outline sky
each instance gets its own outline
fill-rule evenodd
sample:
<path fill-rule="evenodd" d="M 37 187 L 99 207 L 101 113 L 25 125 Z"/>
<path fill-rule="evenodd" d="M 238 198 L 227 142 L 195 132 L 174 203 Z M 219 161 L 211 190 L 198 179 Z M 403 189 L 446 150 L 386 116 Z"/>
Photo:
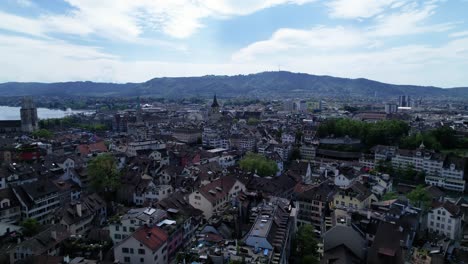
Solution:
<path fill-rule="evenodd" d="M 217 0 L 0 0 L 0 82 L 18 81 L 53 82 L 69 81 L 128 82 L 141 82 L 157 77 L 248 74 L 257 72 L 282 70 L 351 78 L 366 78 L 384 82 L 399 84 L 432 85 L 442 87 L 468 87 L 468 0 Z"/>

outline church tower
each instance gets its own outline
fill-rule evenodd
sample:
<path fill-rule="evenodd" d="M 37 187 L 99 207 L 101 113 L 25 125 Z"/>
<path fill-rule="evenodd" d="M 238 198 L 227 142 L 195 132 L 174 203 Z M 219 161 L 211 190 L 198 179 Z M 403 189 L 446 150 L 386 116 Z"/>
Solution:
<path fill-rule="evenodd" d="M 221 117 L 220 110 L 220 106 L 217 100 L 217 97 L 215 93 L 209 114 L 209 119 L 213 121 L 217 121 Z"/>
<path fill-rule="evenodd" d="M 21 120 L 21 128 L 23 132 L 32 132 L 38 129 L 39 128 L 38 121 L 37 109 L 35 106 L 31 97 L 24 97 L 22 101 L 22 106 L 20 110 Z"/>
<path fill-rule="evenodd" d="M 217 100 L 216 94 L 215 93 L 211 107 L 211 111 L 214 112 L 219 112 L 219 107 L 220 107 Z"/>

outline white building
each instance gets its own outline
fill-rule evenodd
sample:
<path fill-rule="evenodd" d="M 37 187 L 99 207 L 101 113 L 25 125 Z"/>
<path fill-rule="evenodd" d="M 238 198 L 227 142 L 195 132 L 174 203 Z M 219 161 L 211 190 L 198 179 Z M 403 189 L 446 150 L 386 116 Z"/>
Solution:
<path fill-rule="evenodd" d="M 157 227 L 141 227 L 130 236 L 114 247 L 114 256 L 118 263 L 124 264 L 143 263 L 164 264 L 168 263 L 167 243 L 168 237 L 167 233 L 163 230 Z"/>
<path fill-rule="evenodd" d="M 455 204 L 448 201 L 444 201 L 446 202 L 436 204 L 428 213 L 427 224 L 429 231 L 445 236 L 453 240 L 460 238 L 461 234 L 461 223 L 463 216 L 461 212 L 460 207 Z"/>
<path fill-rule="evenodd" d="M 449 157 L 447 155 L 424 149 L 424 145 L 422 143 L 419 149 L 413 150 L 398 149 L 397 147 L 381 146 L 377 146 L 375 149 L 375 161 L 376 165 L 380 160 L 390 160 L 393 167 L 396 168 L 405 168 L 409 166 L 414 168 L 417 171 L 421 171 L 426 173 L 426 177 L 425 180 L 426 184 L 440 187 L 446 189 L 461 192 L 465 190 L 466 183 L 463 177 L 464 173 L 464 164 L 463 160 L 457 158 Z"/>
<path fill-rule="evenodd" d="M 145 225 L 153 225 L 157 223 L 163 219 L 167 217 L 167 213 L 162 210 L 149 207 L 147 208 L 138 208 L 129 210 L 126 214 L 120 217 L 120 219 L 111 222 L 109 226 L 110 235 L 112 240 L 115 244 L 121 241 L 137 230 L 139 228 Z"/>
<path fill-rule="evenodd" d="M 143 141 L 133 142 L 129 143 L 127 149 L 127 155 L 133 157 L 137 156 L 137 151 L 142 150 L 159 150 L 164 149 L 166 148 L 166 144 L 162 142 L 155 140 L 145 140 L 147 141 Z"/>

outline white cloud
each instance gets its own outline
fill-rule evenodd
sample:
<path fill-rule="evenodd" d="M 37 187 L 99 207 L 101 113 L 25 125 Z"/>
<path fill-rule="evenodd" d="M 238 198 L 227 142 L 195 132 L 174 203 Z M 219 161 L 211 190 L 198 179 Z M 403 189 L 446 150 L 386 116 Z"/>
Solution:
<path fill-rule="evenodd" d="M 308 52 L 311 50 L 323 52 L 325 51 L 349 49 L 370 44 L 369 40 L 363 35 L 351 28 L 337 27 L 332 28 L 320 26 L 309 30 L 283 29 L 276 31 L 270 39 L 263 41 L 256 42 L 240 50 L 233 55 L 233 61 L 256 60 L 263 55 L 268 56 L 275 54 L 278 56 L 283 52 L 299 54 Z"/>
<path fill-rule="evenodd" d="M 175 38 L 187 38 L 203 26 L 202 20 L 209 17 L 222 18 L 250 14 L 259 10 L 283 4 L 302 4 L 318 0 L 174 0 L 166 1 L 144 0 L 127 1 L 121 0 L 65 0 L 73 9 L 64 15 L 43 15 L 36 19 L 31 19 L 4 13 L 1 27 L 8 30 L 35 35 L 41 35 L 52 32 L 79 35 L 88 35 L 93 34 L 103 37 L 130 41 L 141 36 L 145 30 L 156 30 Z M 14 25 L 27 25 L 26 30 Z M 29 24 L 36 23 L 36 29 Z"/>
<path fill-rule="evenodd" d="M 459 31 L 461 32 L 456 32 L 449 35 L 450 37 L 454 38 L 463 37 L 467 37 L 468 35 L 468 31 Z"/>
<path fill-rule="evenodd" d="M 0 72 L 0 82 L 15 81 L 32 81 L 49 82 L 72 81 L 82 81 L 89 80 L 105 82 L 142 82 L 155 77 L 172 76 L 197 76 L 209 74 L 216 74 L 249 73 L 267 70 L 273 70 L 265 66 L 241 63 L 212 64 L 196 63 L 180 63 L 160 61 L 144 61 L 140 60 L 134 61 L 128 61 L 116 56 L 107 53 L 96 47 L 86 47 L 50 39 L 34 39 L 0 34 L 0 64 L 4 66 Z"/>
<path fill-rule="evenodd" d="M 29 0 L 15 0 L 15 2 L 19 5 L 23 7 L 30 7 L 34 6 L 34 3 Z"/>
<path fill-rule="evenodd" d="M 380 16 L 376 18 L 376 25 L 371 28 L 372 34 L 376 36 L 384 37 L 415 34 L 431 32 L 441 32 L 449 30 L 453 27 L 453 23 L 433 24 L 428 24 L 427 21 L 430 17 L 434 15 L 437 6 L 431 2 L 427 3 L 423 6 L 419 6 L 413 2 L 413 3 L 406 6 L 403 6 L 401 10 Z"/>
<path fill-rule="evenodd" d="M 369 18 L 381 13 L 387 8 L 392 7 L 392 8 L 399 7 L 405 3 L 405 0 L 332 0 L 327 5 L 330 10 L 330 16 L 334 17 L 343 18 Z"/>

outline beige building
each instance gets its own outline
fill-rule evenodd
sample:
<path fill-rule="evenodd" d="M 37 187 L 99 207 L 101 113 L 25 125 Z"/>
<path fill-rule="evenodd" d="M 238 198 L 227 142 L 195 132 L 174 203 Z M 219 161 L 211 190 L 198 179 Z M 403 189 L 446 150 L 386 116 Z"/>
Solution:
<path fill-rule="evenodd" d="M 209 219 L 215 214 L 222 212 L 231 201 L 235 197 L 242 191 L 245 191 L 245 185 L 236 179 L 232 177 L 226 176 L 228 177 L 221 177 L 193 192 L 189 196 L 189 202 L 193 207 L 202 211 L 205 219 Z"/>

